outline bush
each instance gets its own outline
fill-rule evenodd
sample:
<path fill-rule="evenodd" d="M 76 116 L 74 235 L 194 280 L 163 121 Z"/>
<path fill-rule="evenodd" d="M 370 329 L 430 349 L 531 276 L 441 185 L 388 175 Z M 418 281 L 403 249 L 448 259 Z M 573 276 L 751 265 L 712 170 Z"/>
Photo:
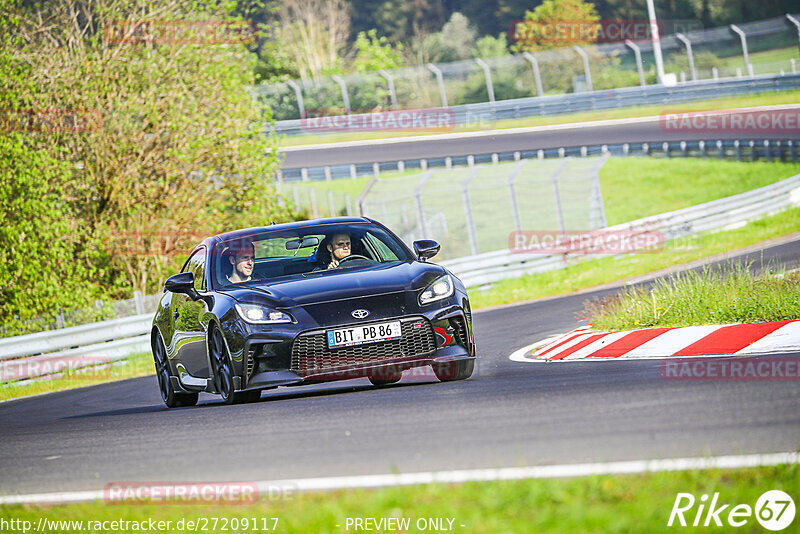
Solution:
<path fill-rule="evenodd" d="M 127 0 L 55 0 L 32 4 L 0 0 L 0 96 L 12 136 L 4 139 L 0 163 L 3 177 L 2 214 L 5 228 L 0 246 L 10 256 L 3 261 L 14 284 L 3 288 L 16 296 L 2 306 L 2 317 L 28 317 L 52 311 L 52 306 L 84 306 L 98 294 L 127 299 L 133 289 L 148 293 L 159 291 L 165 278 L 179 268 L 189 247 L 203 237 L 229 228 L 267 224 L 272 220 L 286 220 L 291 215 L 280 207 L 269 181 L 277 166 L 274 140 L 263 136 L 264 123 L 272 120 L 269 111 L 256 103 L 247 89 L 252 86 L 255 57 L 246 43 L 155 42 L 140 38 L 120 39 L 108 29 L 126 29 L 141 21 L 197 27 L 204 20 L 238 22 L 225 5 L 212 1 L 186 8 L 174 3 Z M 54 262 L 50 267 L 24 258 L 46 257 Z M 87 25 L 72 24 L 76 20 L 93 21 Z"/>

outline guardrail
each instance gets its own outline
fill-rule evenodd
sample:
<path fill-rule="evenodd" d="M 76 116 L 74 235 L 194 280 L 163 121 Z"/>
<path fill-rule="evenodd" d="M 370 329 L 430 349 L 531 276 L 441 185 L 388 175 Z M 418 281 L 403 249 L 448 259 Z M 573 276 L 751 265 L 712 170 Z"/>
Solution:
<path fill-rule="evenodd" d="M 647 105 L 664 105 L 705 100 L 737 95 L 790 90 L 800 88 L 800 73 L 763 75 L 751 77 L 689 81 L 673 86 L 658 85 L 633 87 L 558 95 L 550 95 L 472 104 L 455 105 L 448 108 L 454 115 L 454 126 L 471 125 L 483 125 L 500 120 L 521 118 L 533 116 L 546 116 Z M 279 134 L 293 135 L 319 132 L 312 128 L 305 132 L 306 118 L 276 121 L 274 131 Z M 354 124 L 363 123 L 370 124 L 368 112 L 337 117 L 349 118 Z M 329 117 L 332 122 L 336 117 Z M 337 130 L 341 133 L 347 130 Z"/>
<path fill-rule="evenodd" d="M 383 173 L 416 170 L 425 170 L 429 168 L 461 166 L 536 158 L 580 157 L 600 155 L 607 153 L 618 156 L 690 157 L 727 159 L 741 161 L 774 160 L 798 162 L 798 141 L 782 139 L 736 139 L 720 140 L 716 139 L 664 142 L 660 141 L 614 144 L 603 144 L 572 146 L 546 149 L 539 149 L 420 159 L 292 169 L 279 171 L 278 182 L 320 181 L 365 176 L 378 176 Z"/>
<path fill-rule="evenodd" d="M 122 318 L 61 329 L 0 339 L 0 381 L 23 380 L 54 374 L 67 370 L 71 371 L 101 365 L 125 358 L 132 354 L 150 351 L 149 333 L 153 320 L 152 313 Z"/>
<path fill-rule="evenodd" d="M 758 189 L 691 207 L 648 217 L 603 229 L 607 232 L 662 232 L 665 241 L 697 234 L 701 232 L 718 229 L 752 220 L 788 207 L 800 205 L 800 174 Z M 472 287 L 490 284 L 501 280 L 563 268 L 574 262 L 584 254 L 579 250 L 574 254 L 526 254 L 513 252 L 509 249 L 440 262 L 459 277 L 467 287 Z"/>

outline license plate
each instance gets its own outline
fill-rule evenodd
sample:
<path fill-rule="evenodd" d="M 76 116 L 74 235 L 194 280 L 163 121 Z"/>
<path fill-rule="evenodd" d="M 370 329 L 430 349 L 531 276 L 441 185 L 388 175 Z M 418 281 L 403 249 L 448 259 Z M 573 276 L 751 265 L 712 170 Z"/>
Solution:
<path fill-rule="evenodd" d="M 395 340 L 402 337 L 400 320 L 386 323 L 373 324 L 339 329 L 329 330 L 327 332 L 328 348 L 345 347 L 383 341 Z"/>

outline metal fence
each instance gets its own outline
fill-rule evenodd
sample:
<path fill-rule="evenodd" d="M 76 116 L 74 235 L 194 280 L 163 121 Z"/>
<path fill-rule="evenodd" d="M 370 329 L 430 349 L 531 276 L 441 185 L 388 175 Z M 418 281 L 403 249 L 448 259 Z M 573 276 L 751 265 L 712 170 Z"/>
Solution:
<path fill-rule="evenodd" d="M 452 126 L 480 126 L 489 129 L 496 121 L 534 116 L 547 116 L 649 105 L 665 105 L 699 101 L 723 97 L 794 90 L 800 87 L 800 75 L 787 73 L 713 80 L 703 80 L 688 82 L 674 86 L 656 85 L 623 88 L 572 94 L 550 95 L 484 103 L 458 105 L 450 107 Z M 276 122 L 276 133 L 290 135 L 303 133 L 306 128 L 304 120 L 295 119 Z M 371 121 L 368 114 L 353 115 L 349 116 L 356 124 Z"/>
<path fill-rule="evenodd" d="M 660 214 L 606 228 L 606 232 L 632 232 L 649 233 L 658 232 L 663 236 L 664 242 L 742 224 L 785 209 L 792 206 L 800 206 L 800 174 L 758 189 L 678 210 Z M 531 254 L 517 253 L 508 248 L 504 250 L 440 262 L 459 277 L 467 287 L 486 285 L 505 279 L 518 277 L 567 267 L 587 257 L 581 249 L 567 254 Z"/>
<path fill-rule="evenodd" d="M 606 225 L 598 172 L 608 157 L 604 156 L 591 158 L 570 158 L 543 160 L 523 160 L 500 164 L 436 170 L 431 169 L 419 174 L 389 179 L 373 178 L 358 200 L 359 213 L 379 220 L 391 228 L 408 243 L 421 239 L 433 239 L 445 244 L 439 255 L 440 259 L 455 258 L 508 248 L 508 236 L 513 230 L 532 229 L 560 230 L 601 228 Z"/>
<path fill-rule="evenodd" d="M 118 319 L 145 314 L 154 314 L 162 294 L 144 295 L 136 290 L 133 298 L 124 300 L 106 302 L 101 300 L 96 301 L 94 307 L 61 310 L 50 316 L 33 318 L 14 324 L 7 324 L 0 327 L 0 338 L 66 328 L 108 320 Z M 0 359 L 3 355 L 2 346 L 0 343 Z"/>
<path fill-rule="evenodd" d="M 344 115 L 374 110 L 445 107 L 578 92 L 651 85 L 656 83 L 653 48 L 651 41 L 627 41 L 574 48 L 567 48 L 493 58 L 485 58 L 383 71 L 262 85 L 255 87 L 256 94 L 270 106 L 277 121 L 317 116 Z M 690 31 L 662 37 L 661 44 L 666 72 L 679 82 L 797 71 L 797 49 L 800 27 L 796 23 L 798 16 L 789 15 L 761 21 L 705 30 Z M 279 122 L 279 130 L 286 133 L 299 133 L 298 129 L 284 129 Z"/>
<path fill-rule="evenodd" d="M 717 139 L 584 145 L 544 149 L 536 149 L 508 152 L 501 152 L 395 161 L 388 161 L 359 164 L 281 170 L 277 178 L 278 193 L 288 197 L 287 191 L 291 188 L 295 206 L 307 206 L 309 213 L 352 214 L 353 210 L 348 208 L 352 203 L 345 195 L 333 194 L 337 211 L 327 211 L 324 193 L 316 193 L 312 200 L 309 193 L 299 193 L 288 182 L 328 181 L 336 179 L 369 176 L 441 167 L 448 168 L 456 166 L 503 162 L 531 158 L 561 158 L 567 156 L 589 156 L 610 153 L 616 156 L 692 157 L 727 159 L 742 161 L 774 160 L 798 162 L 798 142 L 790 139 Z"/>

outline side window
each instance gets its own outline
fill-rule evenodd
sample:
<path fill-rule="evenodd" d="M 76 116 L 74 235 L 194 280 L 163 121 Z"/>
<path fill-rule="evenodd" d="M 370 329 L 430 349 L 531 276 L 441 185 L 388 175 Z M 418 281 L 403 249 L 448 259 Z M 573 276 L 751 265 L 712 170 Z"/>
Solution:
<path fill-rule="evenodd" d="M 204 274 L 205 270 L 205 248 L 201 248 L 194 253 L 189 259 L 182 272 L 192 272 L 194 275 L 194 287 L 198 290 L 206 290 Z"/>
<path fill-rule="evenodd" d="M 366 233 L 364 240 L 368 242 L 373 246 L 380 256 L 380 258 L 375 258 L 383 262 L 393 261 L 397 261 L 398 259 L 397 255 L 379 238 L 371 233 Z"/>

